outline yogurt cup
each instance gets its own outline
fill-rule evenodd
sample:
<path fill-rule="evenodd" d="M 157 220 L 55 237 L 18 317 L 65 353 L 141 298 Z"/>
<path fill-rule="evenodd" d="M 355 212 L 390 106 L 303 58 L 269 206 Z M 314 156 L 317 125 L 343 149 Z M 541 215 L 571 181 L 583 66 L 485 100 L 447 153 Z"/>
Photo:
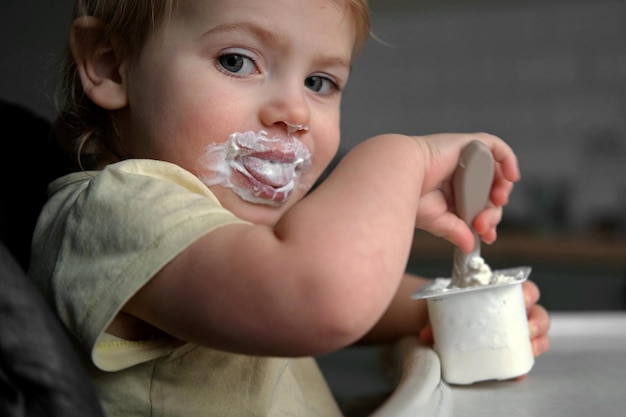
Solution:
<path fill-rule="evenodd" d="M 422 298 L 426 299 L 434 340 L 434 349 L 439 356 L 442 368 L 442 377 L 447 383 L 463 385 L 488 380 L 502 380 L 511 379 L 528 373 L 534 364 L 534 356 L 532 350 L 526 312 L 521 284 L 528 276 L 530 269 L 520 273 L 520 268 L 514 268 L 518 275 L 507 281 L 494 284 L 461 288 L 449 288 L 450 279 L 439 278 L 413 295 L 415 299 Z M 506 270 L 493 272 L 506 274 Z"/>

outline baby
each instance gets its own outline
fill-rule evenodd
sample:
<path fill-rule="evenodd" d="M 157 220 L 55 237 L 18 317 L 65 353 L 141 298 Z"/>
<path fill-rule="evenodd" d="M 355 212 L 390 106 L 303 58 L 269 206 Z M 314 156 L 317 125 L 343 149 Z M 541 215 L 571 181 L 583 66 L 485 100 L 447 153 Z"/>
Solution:
<path fill-rule="evenodd" d="M 473 245 L 473 233 L 455 213 L 447 191 L 462 148 L 475 138 L 487 144 L 498 166 L 487 207 L 473 223 L 483 241 L 492 242 L 514 182 L 520 177 L 515 154 L 503 140 L 488 134 L 444 134 L 418 137 L 390 134 L 366 139 L 353 148 L 322 183 L 311 189 L 339 149 L 340 103 L 354 60 L 370 33 L 366 0 L 77 0 L 63 82 L 65 101 L 55 125 L 56 138 L 77 162 L 76 171 L 53 182 L 34 235 L 30 272 L 79 346 L 107 416 L 341 416 L 340 410 L 313 357 L 356 343 L 388 342 L 408 334 L 429 334 L 426 304 L 409 296 L 427 280 L 404 274 L 415 227 L 446 239 L 468 253 Z M 531 334 L 537 355 L 548 349 L 548 313 L 537 304 L 538 288 L 530 282 L 525 288 Z"/>

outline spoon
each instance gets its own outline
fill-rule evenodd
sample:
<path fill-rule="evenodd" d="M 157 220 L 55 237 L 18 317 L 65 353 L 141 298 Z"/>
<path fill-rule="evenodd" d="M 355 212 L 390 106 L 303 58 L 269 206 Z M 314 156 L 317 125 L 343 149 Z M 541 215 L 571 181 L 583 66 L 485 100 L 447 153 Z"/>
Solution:
<path fill-rule="evenodd" d="M 476 215 L 486 207 L 494 176 L 495 163 L 491 152 L 487 146 L 480 141 L 475 140 L 466 145 L 462 152 L 453 180 L 453 189 L 457 214 L 472 230 L 474 238 L 474 247 L 470 253 L 466 254 L 457 247 L 454 248 L 452 278 L 449 286 L 463 288 L 469 286 L 468 274 L 470 261 L 474 258 L 480 256 L 480 238 L 472 225 Z"/>

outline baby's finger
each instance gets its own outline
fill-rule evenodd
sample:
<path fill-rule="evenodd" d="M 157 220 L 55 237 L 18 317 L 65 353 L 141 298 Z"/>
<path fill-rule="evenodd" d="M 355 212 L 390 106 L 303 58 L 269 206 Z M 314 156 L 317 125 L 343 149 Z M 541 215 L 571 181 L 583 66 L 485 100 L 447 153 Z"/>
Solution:
<path fill-rule="evenodd" d="M 502 207 L 489 207 L 476 216 L 473 225 L 474 228 L 484 242 L 489 244 L 494 242 L 497 236 L 496 227 L 502 219 Z"/>
<path fill-rule="evenodd" d="M 432 345 L 434 342 L 434 340 L 432 328 L 430 324 L 428 324 L 420 331 L 419 335 L 419 339 L 427 345 Z"/>
<path fill-rule="evenodd" d="M 490 147 L 494 156 L 495 161 L 501 168 L 502 175 L 508 180 L 512 182 L 518 181 L 521 177 L 517 158 L 515 154 L 509 145 L 499 140 L 492 140 L 495 138 L 493 137 L 482 138 Z"/>
<path fill-rule="evenodd" d="M 492 186 L 490 194 L 490 198 L 493 204 L 501 206 L 508 204 L 510 195 L 514 187 L 514 183 L 510 181 L 500 177 L 496 177 Z"/>
<path fill-rule="evenodd" d="M 444 238 L 456 246 L 459 246 L 464 252 L 469 253 L 473 247 L 473 236 L 467 224 L 455 214 L 450 211 L 444 195 L 438 190 L 423 195 L 420 204 L 415 223 L 415 227 L 423 230 L 435 236 Z"/>
<path fill-rule="evenodd" d="M 522 283 L 522 289 L 524 296 L 525 305 L 527 310 L 537 303 L 540 297 L 540 292 L 538 287 L 532 280 L 527 280 Z"/>
<path fill-rule="evenodd" d="M 549 350 L 550 344 L 550 340 L 548 334 L 550 326 L 550 317 L 546 309 L 539 305 L 534 305 L 529 311 L 529 318 L 528 322 L 531 341 L 533 352 L 535 356 L 539 356 Z"/>
<path fill-rule="evenodd" d="M 528 317 L 528 321 L 531 340 L 533 338 L 541 337 L 547 334 L 549 330 L 551 321 L 549 315 L 547 311 L 543 306 L 536 304 L 529 309 Z"/>

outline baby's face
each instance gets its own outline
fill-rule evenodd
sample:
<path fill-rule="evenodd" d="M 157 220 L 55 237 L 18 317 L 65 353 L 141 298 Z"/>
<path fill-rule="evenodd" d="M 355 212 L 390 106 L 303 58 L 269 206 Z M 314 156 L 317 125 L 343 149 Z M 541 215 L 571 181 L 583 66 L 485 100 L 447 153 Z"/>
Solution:
<path fill-rule="evenodd" d="M 330 0 L 199 0 L 185 2 L 161 31 L 147 43 L 139 57 L 126 63 L 129 106 L 121 111 L 122 131 L 133 157 L 159 159 L 175 163 L 194 173 L 205 182 L 225 206 L 243 218 L 259 223 L 273 224 L 285 210 L 302 198 L 331 160 L 338 149 L 341 93 L 348 79 L 355 36 L 353 19 L 347 10 Z"/>

